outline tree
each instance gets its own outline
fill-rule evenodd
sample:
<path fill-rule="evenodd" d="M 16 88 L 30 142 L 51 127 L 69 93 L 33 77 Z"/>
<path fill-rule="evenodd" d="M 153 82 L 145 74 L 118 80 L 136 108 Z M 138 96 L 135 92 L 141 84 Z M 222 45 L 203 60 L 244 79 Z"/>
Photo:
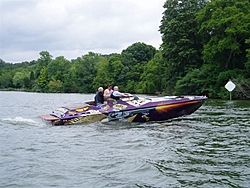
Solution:
<path fill-rule="evenodd" d="M 126 49 L 122 51 L 121 56 L 122 63 L 124 66 L 123 70 L 121 70 L 121 73 L 120 78 L 122 79 L 121 88 L 123 88 L 131 92 L 135 92 L 138 84 L 140 80 L 138 80 L 143 72 L 144 65 L 153 58 L 156 52 L 156 50 L 153 46 L 138 42 L 133 44 Z"/>
<path fill-rule="evenodd" d="M 109 66 L 108 62 L 106 58 L 103 58 L 101 62 L 97 64 L 95 68 L 96 68 L 97 72 L 97 73 L 93 81 L 93 87 L 94 87 L 96 91 L 97 89 L 97 88 L 101 86 L 103 87 L 107 85 L 109 84 L 107 83 L 113 83 L 113 78 L 110 76 L 110 72 L 108 66 Z"/>
<path fill-rule="evenodd" d="M 116 83 L 116 85 L 120 85 L 123 81 L 123 79 L 121 79 L 121 71 L 123 70 L 124 66 L 124 65 L 121 60 L 121 55 L 117 54 L 115 55 L 110 57 L 108 61 L 108 68 L 109 74 L 112 79 L 111 84 L 114 83 L 112 84 Z"/>
<path fill-rule="evenodd" d="M 166 77 L 166 72 L 167 72 L 164 68 L 163 63 L 164 65 L 164 60 L 162 56 L 162 51 L 158 51 L 155 55 L 153 59 L 148 62 L 144 67 L 144 70 L 141 76 L 140 75 L 140 80 L 141 80 L 137 87 L 136 93 L 159 93 L 163 91 L 164 81 L 163 82 L 164 79 L 162 78 Z"/>
<path fill-rule="evenodd" d="M 30 79 L 29 80 L 30 76 L 30 73 L 25 69 L 19 69 L 15 74 L 13 78 L 13 83 L 16 88 L 27 88 L 29 87 Z"/>
<path fill-rule="evenodd" d="M 73 77 L 71 70 L 72 63 L 63 56 L 58 56 L 60 57 L 56 57 L 56 59 L 50 61 L 47 67 L 48 79 L 50 82 L 52 79 L 53 83 L 56 81 L 61 81 L 63 89 L 60 88 L 60 90 L 62 90 L 66 92 L 73 92 L 75 89 L 75 85 L 72 81 L 72 77 Z"/>
<path fill-rule="evenodd" d="M 2 71 L 0 75 L 0 88 L 5 88 L 12 87 L 13 85 L 13 79 L 11 71 L 10 71 L 4 70 L 6 71 Z"/>
<path fill-rule="evenodd" d="M 75 73 L 76 74 L 75 81 L 79 92 L 84 93 L 89 93 L 97 91 L 95 90 L 97 89 L 93 88 L 93 81 L 96 75 L 97 71 L 95 67 L 100 62 L 101 56 L 100 54 L 89 52 L 89 53 L 81 57 L 78 57 L 75 61 L 74 59 Z"/>
<path fill-rule="evenodd" d="M 245 63 L 245 76 L 248 78 L 250 78 L 250 48 L 247 48 L 246 51 L 247 55 L 246 53 L 247 61 Z M 247 40 L 246 38 L 246 44 L 248 44 L 249 46 L 250 42 L 250 36 Z"/>
<path fill-rule="evenodd" d="M 153 58 L 156 52 L 156 50 L 153 46 L 145 44 L 146 43 L 137 42 L 128 47 L 124 50 L 123 50 L 121 55 L 122 63 L 126 66 L 132 66 L 142 62 L 147 62 Z"/>
<path fill-rule="evenodd" d="M 49 81 L 48 86 L 48 91 L 54 93 L 59 93 L 63 92 L 63 84 L 61 80 L 56 80 L 56 79 L 52 77 L 52 80 Z"/>
<path fill-rule="evenodd" d="M 71 66 L 71 67 L 64 76 L 63 88 L 64 92 L 69 93 L 74 93 L 78 92 L 78 90 L 76 82 L 77 78 L 76 80 L 76 73 L 75 75 L 76 69 L 74 66 Z"/>
<path fill-rule="evenodd" d="M 49 91 L 48 90 L 47 86 L 49 82 L 48 77 L 47 68 L 45 65 L 41 70 L 39 74 L 39 76 L 37 80 L 36 79 L 37 83 L 37 87 L 38 86 L 40 91 L 45 92 Z"/>
<path fill-rule="evenodd" d="M 160 29 L 162 36 L 162 42 L 163 42 L 161 46 L 165 63 L 164 65 L 169 73 L 169 77 L 165 77 L 165 81 L 167 84 L 166 90 L 173 92 L 174 86 L 177 80 L 186 75 L 186 73 L 194 68 L 202 66 L 203 62 L 201 58 L 201 52 L 202 48 L 201 37 L 197 34 L 198 28 L 198 24 L 196 20 L 196 13 L 204 7 L 206 3 L 206 0 L 187 0 L 183 1 L 177 0 L 167 0 L 164 5 L 165 10 L 163 14 L 163 18 L 161 22 Z"/>
<path fill-rule="evenodd" d="M 50 61 L 48 65 L 47 64 L 48 79 L 51 80 L 53 76 L 54 79 L 64 81 L 64 76 L 67 74 L 71 67 L 71 65 L 70 61 L 69 61 L 62 56 L 58 56 L 60 57 L 56 57 L 56 59 Z"/>
<path fill-rule="evenodd" d="M 41 70 L 45 67 L 47 67 L 49 63 L 52 59 L 52 55 L 50 55 L 50 53 L 46 51 L 42 51 L 38 54 L 40 54 L 40 58 L 37 61 L 35 72 L 35 78 L 38 78 L 39 74 L 40 76 Z"/>
<path fill-rule="evenodd" d="M 207 3 L 206 7 L 197 14 L 197 20 L 200 25 L 199 33 L 203 38 L 204 47 L 203 54 L 203 59 L 208 63 L 215 63 L 219 65 L 219 71 L 223 71 L 229 69 L 239 68 L 242 69 L 247 60 L 246 55 L 247 51 L 245 50 L 249 49 L 249 45 L 246 40 L 250 38 L 250 4 L 249 0 L 240 0 L 242 1 L 234 0 L 214 0 Z"/>
<path fill-rule="evenodd" d="M 195 95 L 199 94 L 208 95 L 208 93 L 210 97 L 216 98 L 218 97 L 215 87 L 216 89 L 217 81 L 217 73 L 213 74 L 214 66 L 215 65 L 209 64 L 204 64 L 201 68 L 197 69 L 199 68 L 194 69 L 186 74 L 185 76 L 177 81 L 174 94 L 177 95 Z"/>
<path fill-rule="evenodd" d="M 121 57 L 119 54 L 115 54 L 108 57 L 108 61 L 106 58 L 102 58 L 102 59 L 98 64 L 96 67 L 97 71 L 97 74 L 94 80 L 93 84 L 95 89 L 101 86 L 106 87 L 109 85 L 107 84 L 114 84 L 119 85 L 121 82 L 120 77 L 121 71 L 124 67 L 124 66 L 121 61 Z"/>

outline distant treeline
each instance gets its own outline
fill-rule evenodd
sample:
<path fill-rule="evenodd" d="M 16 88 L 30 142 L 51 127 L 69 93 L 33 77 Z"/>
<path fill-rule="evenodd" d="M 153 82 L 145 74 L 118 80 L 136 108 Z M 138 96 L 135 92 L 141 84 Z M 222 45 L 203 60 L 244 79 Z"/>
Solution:
<path fill-rule="evenodd" d="M 243 99 L 250 99 L 250 4 L 249 0 L 214 0 L 210 1 L 204 0 L 187 0 L 183 1 L 175 0 L 167 0 L 164 5 L 164 10 L 159 32 L 160 31 L 162 38 L 162 44 L 159 50 L 142 42 L 135 43 L 125 49 L 119 54 L 102 55 L 97 53 L 91 52 L 75 59 L 69 60 L 62 56 L 54 58 L 48 51 L 42 51 L 39 58 L 30 62 L 8 63 L 0 59 L 0 90 L 10 89 L 39 92 L 90 93 L 94 93 L 100 85 L 106 88 L 108 84 L 118 85 L 121 91 L 132 93 L 175 95 L 208 95 L 212 98 L 229 98 L 229 93 L 224 87 L 230 78 L 237 86 L 234 91 L 234 98 Z"/>

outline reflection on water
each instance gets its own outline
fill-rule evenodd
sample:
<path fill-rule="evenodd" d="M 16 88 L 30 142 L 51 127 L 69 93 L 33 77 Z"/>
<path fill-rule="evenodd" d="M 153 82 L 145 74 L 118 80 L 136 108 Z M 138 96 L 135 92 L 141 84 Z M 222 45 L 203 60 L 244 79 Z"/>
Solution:
<path fill-rule="evenodd" d="M 68 104 L 91 99 L 93 95 L 67 94 L 49 94 L 27 93 L 0 92 L 1 105 L 0 122 L 0 181 L 2 187 L 248 187 L 250 182 L 250 135 L 250 101 L 239 101 L 209 100 L 195 113 L 189 116 L 162 122 L 138 123 L 117 122 L 107 123 L 96 123 L 66 126 L 52 126 L 40 120 L 37 115 L 46 114 L 56 107 L 64 103 Z"/>

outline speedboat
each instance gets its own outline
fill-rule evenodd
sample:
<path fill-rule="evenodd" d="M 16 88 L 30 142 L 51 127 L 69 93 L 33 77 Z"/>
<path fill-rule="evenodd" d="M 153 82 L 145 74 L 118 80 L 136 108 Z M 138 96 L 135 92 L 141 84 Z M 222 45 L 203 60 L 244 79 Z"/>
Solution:
<path fill-rule="evenodd" d="M 99 121 L 104 122 L 116 121 L 139 122 L 158 121 L 162 121 L 182 116 L 189 115 L 193 113 L 200 108 L 207 98 L 206 96 L 175 96 L 153 97 L 143 98 L 132 95 L 128 95 L 128 97 L 122 98 L 119 100 L 109 100 L 103 104 L 96 106 L 94 105 L 94 101 L 91 101 L 83 103 L 79 103 L 68 106 L 59 107 L 53 111 L 48 115 L 44 115 L 38 116 L 44 120 L 49 121 L 54 125 L 67 125 L 85 123 L 90 123 Z"/>

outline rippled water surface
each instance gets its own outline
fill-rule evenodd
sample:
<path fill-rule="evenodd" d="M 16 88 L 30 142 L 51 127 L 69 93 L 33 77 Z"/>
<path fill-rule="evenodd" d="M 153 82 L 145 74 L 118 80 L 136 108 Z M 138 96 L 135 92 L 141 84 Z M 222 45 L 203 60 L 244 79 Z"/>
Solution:
<path fill-rule="evenodd" d="M 66 126 L 51 126 L 36 116 L 47 114 L 57 107 L 67 104 L 77 103 L 92 99 L 94 95 L 74 94 L 50 94 L 15 92 L 0 92 L 0 187 L 78 187 L 118 187 L 138 188 L 160 187 L 250 187 L 250 101 L 241 101 L 209 100 L 197 111 L 192 115 L 163 122 L 138 124 L 121 122 L 117 123 L 96 123 Z"/>

